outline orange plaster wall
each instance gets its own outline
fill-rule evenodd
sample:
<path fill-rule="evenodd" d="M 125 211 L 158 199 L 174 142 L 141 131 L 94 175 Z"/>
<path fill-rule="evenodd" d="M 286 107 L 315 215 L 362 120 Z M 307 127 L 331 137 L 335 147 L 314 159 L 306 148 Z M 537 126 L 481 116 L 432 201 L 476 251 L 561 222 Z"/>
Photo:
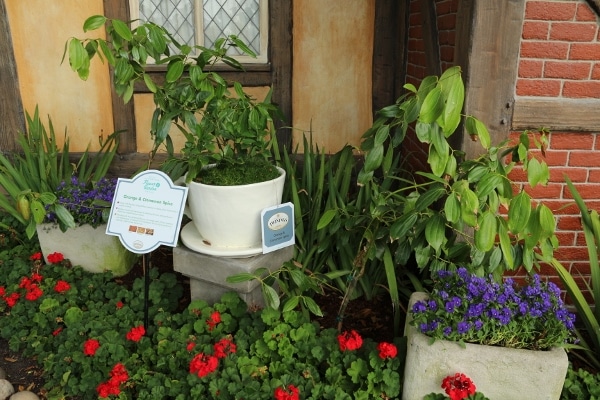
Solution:
<path fill-rule="evenodd" d="M 49 1 L 45 0 L 5 1 L 12 35 L 20 87 L 24 109 L 32 115 L 37 104 L 45 125 L 49 114 L 61 145 L 65 126 L 69 135 L 71 151 L 84 151 L 88 144 L 92 150 L 99 149 L 98 137 L 107 135 L 113 132 L 112 107 L 110 101 L 110 84 L 107 66 L 98 61 L 92 63 L 90 76 L 87 82 L 80 80 L 77 74 L 71 70 L 67 60 L 61 65 L 62 57 L 66 40 L 71 37 L 84 37 L 82 28 L 84 20 L 92 14 L 103 14 L 103 5 L 101 0 L 88 0 L 84 2 L 76 0 Z M 94 37 L 105 34 L 101 31 L 91 32 Z"/>
<path fill-rule="evenodd" d="M 328 1 L 316 0 L 295 0 L 293 14 L 293 122 L 295 143 L 302 143 L 302 131 L 308 132 L 312 128 L 314 141 L 329 154 L 338 150 L 346 144 L 359 145 L 361 134 L 372 125 L 372 113 L 371 109 L 374 2 L 361 0 Z"/>

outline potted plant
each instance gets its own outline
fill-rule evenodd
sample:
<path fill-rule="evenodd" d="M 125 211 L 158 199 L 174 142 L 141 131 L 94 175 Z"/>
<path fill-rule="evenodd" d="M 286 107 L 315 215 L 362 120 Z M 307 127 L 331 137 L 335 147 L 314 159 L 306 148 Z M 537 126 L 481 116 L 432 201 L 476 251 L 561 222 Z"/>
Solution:
<path fill-rule="evenodd" d="M 115 237 L 108 237 L 100 226 L 107 218 L 115 183 L 107 183 L 105 176 L 116 151 L 118 140 L 118 133 L 110 135 L 95 156 L 86 150 L 76 162 L 72 162 L 67 135 L 61 148 L 57 147 L 56 135 L 51 120 L 47 129 L 40 119 L 37 107 L 33 116 L 27 115 L 28 133 L 19 133 L 18 140 L 21 150 L 20 154 L 6 155 L 0 154 L 0 184 L 7 196 L 0 196 L 0 208 L 24 225 L 27 237 L 31 239 L 37 233 L 45 258 L 57 249 L 67 255 L 74 262 L 93 272 L 110 270 L 119 276 L 130 270 L 136 255 L 127 251 Z M 85 236 L 82 231 L 89 232 Z M 109 246 L 109 251 L 103 246 Z"/>
<path fill-rule="evenodd" d="M 565 350 L 574 339 L 574 316 L 562 302 L 560 290 L 553 282 L 542 282 L 538 275 L 533 275 L 529 284 L 519 287 L 510 277 L 500 284 L 489 276 L 485 278 L 470 273 L 463 267 L 455 271 L 438 271 L 431 294 L 416 293 L 411 298 L 405 331 L 408 339 L 403 399 L 419 399 L 436 389 L 436 384 L 446 376 L 459 372 L 466 374 L 476 382 L 479 389 L 488 396 L 515 399 L 559 399 L 568 366 L 568 360 Z"/>
<path fill-rule="evenodd" d="M 152 158 L 163 144 L 167 153 L 167 159 L 161 168 L 175 180 L 183 175 L 190 188 L 188 202 L 193 222 L 182 233 L 183 242 L 195 250 L 206 251 L 216 248 L 225 250 L 260 247 L 260 210 L 280 203 L 286 173 L 270 161 L 272 150 L 276 150 L 276 138 L 273 122 L 281 113 L 271 101 L 271 91 L 263 101 L 257 101 L 245 92 L 239 82 L 227 82 L 215 69 L 216 63 L 221 62 L 235 69 L 242 69 L 242 65 L 226 53 L 232 46 L 251 56 L 256 56 L 240 39 L 233 35 L 217 40 L 213 48 L 180 44 L 162 27 L 150 22 L 142 23 L 131 30 L 125 22 L 98 15 L 86 19 L 83 28 L 85 32 L 105 27 L 107 39 L 69 39 L 67 48 L 70 66 L 83 79 L 87 79 L 91 59 L 97 55 L 113 67 L 115 89 L 125 102 L 131 100 L 135 83 L 143 82 L 152 93 L 156 108 L 153 114 L 150 133 L 154 141 Z M 146 70 L 150 62 L 166 66 L 165 82 L 155 82 Z M 169 133 L 174 124 L 185 137 L 185 144 L 179 153 L 175 152 Z M 260 187 L 265 194 L 256 196 L 249 185 Z M 239 194 L 233 186 L 240 186 L 248 191 Z M 214 186 L 209 194 L 205 194 L 209 186 Z"/>

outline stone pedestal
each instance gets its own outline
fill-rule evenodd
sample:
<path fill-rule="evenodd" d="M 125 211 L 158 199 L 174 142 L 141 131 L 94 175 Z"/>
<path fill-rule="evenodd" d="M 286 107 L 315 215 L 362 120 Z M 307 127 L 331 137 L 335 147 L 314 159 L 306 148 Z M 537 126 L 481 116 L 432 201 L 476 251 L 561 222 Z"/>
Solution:
<path fill-rule="evenodd" d="M 205 255 L 191 250 L 183 246 L 179 246 L 173 249 L 173 262 L 174 270 L 188 277 L 190 281 L 191 300 L 202 299 L 211 304 L 218 302 L 223 294 L 230 291 L 236 291 L 242 299 L 247 303 L 249 308 L 264 307 L 265 305 L 261 291 L 260 282 L 256 280 L 233 284 L 226 281 L 227 277 L 241 273 L 253 273 L 259 268 L 266 268 L 270 271 L 276 270 L 293 257 L 294 246 L 290 246 L 270 253 L 258 255 L 246 258 L 230 258 Z"/>

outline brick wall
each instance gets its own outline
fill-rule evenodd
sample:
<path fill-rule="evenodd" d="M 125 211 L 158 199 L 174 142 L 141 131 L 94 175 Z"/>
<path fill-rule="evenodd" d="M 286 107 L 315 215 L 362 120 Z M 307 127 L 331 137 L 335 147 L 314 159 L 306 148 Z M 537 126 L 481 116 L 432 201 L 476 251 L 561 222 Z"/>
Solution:
<path fill-rule="evenodd" d="M 515 91 L 516 97 L 539 98 L 561 98 L 565 99 L 600 98 L 600 26 L 598 18 L 585 1 L 546 1 L 528 0 L 526 4 L 519 58 L 518 76 Z M 552 132 L 548 135 L 549 143 L 544 158 L 550 168 L 550 183 L 545 187 L 531 188 L 526 182 L 523 172 L 517 169 L 510 175 L 519 190 L 526 190 L 533 198 L 546 204 L 557 216 L 557 234 L 560 244 L 555 256 L 580 283 L 582 289 L 590 280 L 589 259 L 578 210 L 564 181 L 564 175 L 569 176 L 584 199 L 589 209 L 600 209 L 600 128 L 596 132 L 578 132 L 574 131 Z M 543 270 L 552 280 L 558 281 L 556 274 L 550 267 Z M 539 152 L 535 156 L 542 158 Z"/>
<path fill-rule="evenodd" d="M 600 98 L 600 21 L 584 0 L 526 0 L 524 20 L 520 48 L 518 73 L 515 94 L 516 98 L 561 98 L 565 99 Z M 588 208 L 600 210 L 600 125 L 597 132 L 579 132 L 573 131 L 553 132 L 549 134 L 549 145 L 545 152 L 545 160 L 550 167 L 550 183 L 545 187 L 532 188 L 527 185 L 523 171 L 518 168 L 511 174 L 516 190 L 525 190 L 537 201 L 541 201 L 552 209 L 557 217 L 557 233 L 560 243 L 556 256 L 581 284 L 583 289 L 590 280 L 589 260 L 578 211 L 564 182 L 564 174 L 568 175 L 584 198 Z M 423 37 L 421 1 L 411 0 L 408 52 L 407 81 L 416 84 L 427 74 L 425 47 Z M 455 38 L 454 31 L 458 0 L 436 0 L 436 7 L 440 49 L 440 57 L 444 69 L 453 64 L 453 57 Z M 412 156 L 422 157 L 427 149 L 414 142 L 407 142 L 407 150 Z M 558 278 L 552 268 L 546 267 L 541 272 L 557 283 Z M 542 157 L 541 152 L 534 152 L 536 157 Z M 520 133 L 513 132 L 514 137 Z"/>

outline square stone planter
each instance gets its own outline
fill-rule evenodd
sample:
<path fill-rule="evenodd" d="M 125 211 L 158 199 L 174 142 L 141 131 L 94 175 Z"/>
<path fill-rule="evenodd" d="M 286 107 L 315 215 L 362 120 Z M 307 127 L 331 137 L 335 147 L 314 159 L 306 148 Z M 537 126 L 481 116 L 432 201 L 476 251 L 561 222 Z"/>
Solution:
<path fill-rule="evenodd" d="M 407 337 L 407 350 L 402 400 L 422 400 L 424 396 L 432 392 L 444 393 L 441 383 L 445 376 L 463 373 L 470 377 L 479 391 L 492 400 L 559 400 L 568 367 L 568 359 L 565 350 L 561 348 L 555 348 L 549 351 L 536 351 L 470 344 L 466 344 L 466 349 L 455 342 L 438 340 L 431 344 L 431 338 L 419 332 L 407 319 L 404 332 Z M 413 293 L 409 303 L 409 311 L 415 302 L 427 298 L 426 293 Z"/>
<path fill-rule="evenodd" d="M 138 255 L 127 250 L 121 243 L 118 237 L 106 234 L 106 223 L 94 229 L 91 225 L 84 225 L 69 229 L 63 233 L 57 224 L 46 223 L 36 227 L 41 249 L 46 261 L 49 254 L 56 252 L 62 253 L 65 259 L 69 259 L 72 265 L 81 267 L 89 272 L 96 273 L 110 271 L 116 276 L 121 276 L 128 273 L 139 257 Z"/>

